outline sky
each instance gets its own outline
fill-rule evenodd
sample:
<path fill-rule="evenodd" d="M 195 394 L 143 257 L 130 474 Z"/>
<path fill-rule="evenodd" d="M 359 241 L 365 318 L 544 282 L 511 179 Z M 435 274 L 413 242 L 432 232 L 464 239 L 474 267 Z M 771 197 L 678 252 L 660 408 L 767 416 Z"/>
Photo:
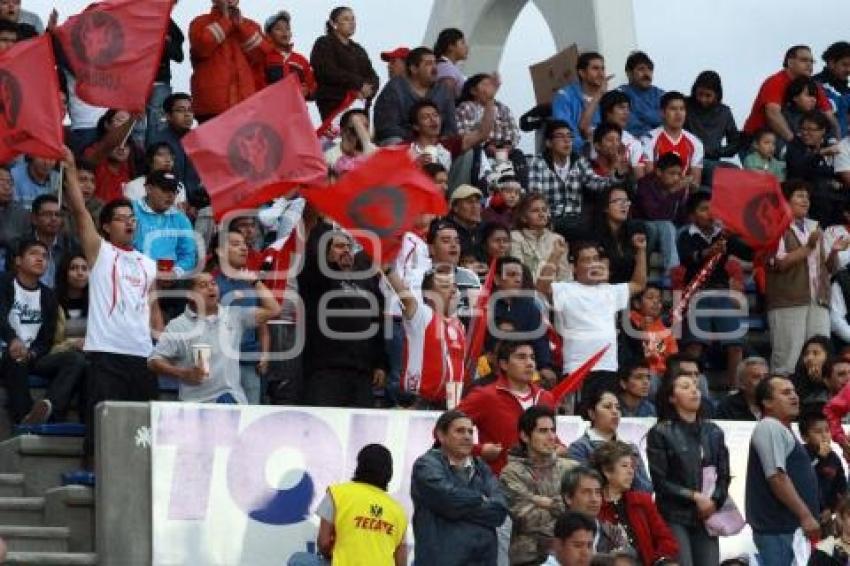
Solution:
<path fill-rule="evenodd" d="M 833 40 L 850 39 L 846 24 L 850 19 L 850 3 L 845 0 L 816 0 L 817 8 L 803 10 L 795 0 L 692 0 L 673 2 L 669 0 L 633 0 L 637 47 L 649 53 L 656 63 L 655 83 L 666 90 L 681 90 L 687 94 L 696 75 L 703 70 L 715 69 L 723 79 L 725 102 L 730 105 L 740 125 L 747 115 L 762 79 L 780 68 L 784 51 L 793 44 L 809 44 L 814 50 L 817 71 L 821 68 L 820 55 Z M 379 52 L 401 45 L 415 46 L 424 36 L 433 0 L 347 0 L 357 15 L 358 29 L 354 39 L 366 48 L 383 82 L 386 78 L 386 68 L 379 58 Z M 555 46 L 546 23 L 533 3 L 528 3 L 518 19 L 508 39 L 500 66 L 503 86 L 497 97 L 512 109 L 517 117 L 535 104 L 528 66 L 553 55 Z M 285 7 L 292 16 L 296 50 L 308 56 L 313 42 L 322 32 L 327 15 L 338 2 L 323 0 L 293 0 L 283 3 L 270 0 L 242 0 L 240 6 L 244 15 L 262 24 L 267 17 Z M 60 6 L 60 21 L 89 4 L 84 0 L 23 0 L 23 7 L 46 17 L 54 5 Z M 173 17 L 185 32 L 192 18 L 209 10 L 210 3 L 205 0 L 179 0 Z M 188 61 L 188 39 L 185 46 L 186 62 L 173 68 L 175 90 L 188 90 L 191 67 Z M 623 69 L 608 69 L 617 75 L 612 83 L 619 84 L 626 79 Z M 523 148 L 530 149 L 531 135 L 525 134 Z"/>

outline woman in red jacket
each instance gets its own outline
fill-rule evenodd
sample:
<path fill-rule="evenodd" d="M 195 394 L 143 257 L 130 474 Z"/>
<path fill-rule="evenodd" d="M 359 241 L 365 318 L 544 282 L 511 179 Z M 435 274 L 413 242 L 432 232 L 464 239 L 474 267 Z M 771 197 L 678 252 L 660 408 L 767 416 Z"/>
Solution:
<path fill-rule="evenodd" d="M 598 446 L 592 455 L 592 461 L 605 479 L 603 506 L 598 517 L 600 521 L 608 523 L 621 530 L 644 566 L 653 566 L 674 563 L 678 552 L 678 543 L 654 504 L 651 494 L 631 490 L 635 472 L 632 447 L 620 441 L 611 441 Z"/>

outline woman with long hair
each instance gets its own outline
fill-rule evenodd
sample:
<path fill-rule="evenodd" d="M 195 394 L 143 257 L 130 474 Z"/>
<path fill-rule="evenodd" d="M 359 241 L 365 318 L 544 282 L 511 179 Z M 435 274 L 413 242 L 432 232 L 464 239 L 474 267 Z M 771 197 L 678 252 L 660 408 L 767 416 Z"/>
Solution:
<path fill-rule="evenodd" d="M 635 550 L 641 562 L 644 566 L 674 562 L 679 550 L 679 545 L 652 499 L 651 494 L 632 489 L 635 473 L 632 447 L 624 442 L 614 440 L 602 444 L 593 452 L 592 463 L 603 476 L 605 482 L 603 488 L 603 502 L 598 518 L 600 522 L 607 523 L 622 531 L 631 548 Z"/>
<path fill-rule="evenodd" d="M 315 41 L 311 52 L 310 61 L 313 67 L 318 85 L 315 95 L 316 104 L 323 120 L 333 113 L 341 104 L 349 92 L 355 92 L 359 100 L 371 101 L 378 91 L 379 79 L 364 48 L 352 39 L 356 31 L 356 19 L 352 9 L 344 6 L 337 6 L 331 11 L 325 26 L 326 33 Z"/>
<path fill-rule="evenodd" d="M 829 337 L 822 335 L 815 335 L 804 342 L 792 377 L 801 405 L 820 403 L 828 401 L 830 396 L 825 381 L 826 377 L 823 370 L 828 359 L 832 357 L 833 353 L 832 343 Z"/>
<path fill-rule="evenodd" d="M 692 376 L 669 370 L 662 380 L 656 399 L 658 421 L 649 431 L 647 439 L 647 455 L 656 495 L 656 504 L 679 543 L 678 563 L 682 566 L 713 566 L 719 563 L 719 539 L 706 531 L 705 520 L 726 503 L 731 476 L 729 458 L 723 431 L 706 417 L 701 393 L 696 380 Z"/>
<path fill-rule="evenodd" d="M 596 231 L 594 237 L 601 245 L 609 262 L 609 283 L 613 284 L 627 282 L 631 280 L 635 265 L 636 250 L 632 242 L 632 235 L 644 232 L 643 224 L 630 220 L 631 198 L 626 189 L 621 186 L 613 186 L 603 191 L 599 198 L 596 213 L 596 220 L 593 225 Z"/>

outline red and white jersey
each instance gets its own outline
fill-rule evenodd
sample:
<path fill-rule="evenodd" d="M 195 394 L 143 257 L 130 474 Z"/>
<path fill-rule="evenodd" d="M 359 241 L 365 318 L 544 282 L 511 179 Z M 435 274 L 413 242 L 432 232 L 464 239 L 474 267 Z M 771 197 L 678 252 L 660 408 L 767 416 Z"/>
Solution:
<path fill-rule="evenodd" d="M 465 332 L 463 325 L 457 316 L 446 317 L 437 315 L 431 307 L 420 302 L 412 318 L 404 320 L 405 336 L 401 384 L 404 391 L 415 394 L 424 399 L 433 402 L 442 402 L 446 396 L 446 384 L 450 381 L 463 381 L 464 355 L 466 345 Z"/>
<path fill-rule="evenodd" d="M 650 131 L 644 142 L 644 155 L 647 162 L 656 163 L 660 157 L 671 152 L 677 154 L 683 162 L 683 173 L 687 174 L 691 167 L 701 168 L 703 164 L 704 150 L 702 142 L 695 136 L 683 129 L 678 139 L 671 138 L 665 131 L 662 126 Z"/>

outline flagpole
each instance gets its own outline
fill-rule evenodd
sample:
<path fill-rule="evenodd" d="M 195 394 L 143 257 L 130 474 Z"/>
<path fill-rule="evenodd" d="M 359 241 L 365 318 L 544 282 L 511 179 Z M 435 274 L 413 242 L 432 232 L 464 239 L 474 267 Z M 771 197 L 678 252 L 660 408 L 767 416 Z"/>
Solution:
<path fill-rule="evenodd" d="M 122 147 L 126 145 L 128 141 L 129 137 L 130 137 L 137 122 L 137 118 L 133 118 L 129 129 L 123 139 L 119 147 Z"/>
<path fill-rule="evenodd" d="M 57 191 L 59 192 L 57 194 L 58 204 L 61 212 L 62 201 L 62 197 L 64 186 L 64 181 L 65 163 L 62 161 L 59 165 L 59 183 Z"/>

